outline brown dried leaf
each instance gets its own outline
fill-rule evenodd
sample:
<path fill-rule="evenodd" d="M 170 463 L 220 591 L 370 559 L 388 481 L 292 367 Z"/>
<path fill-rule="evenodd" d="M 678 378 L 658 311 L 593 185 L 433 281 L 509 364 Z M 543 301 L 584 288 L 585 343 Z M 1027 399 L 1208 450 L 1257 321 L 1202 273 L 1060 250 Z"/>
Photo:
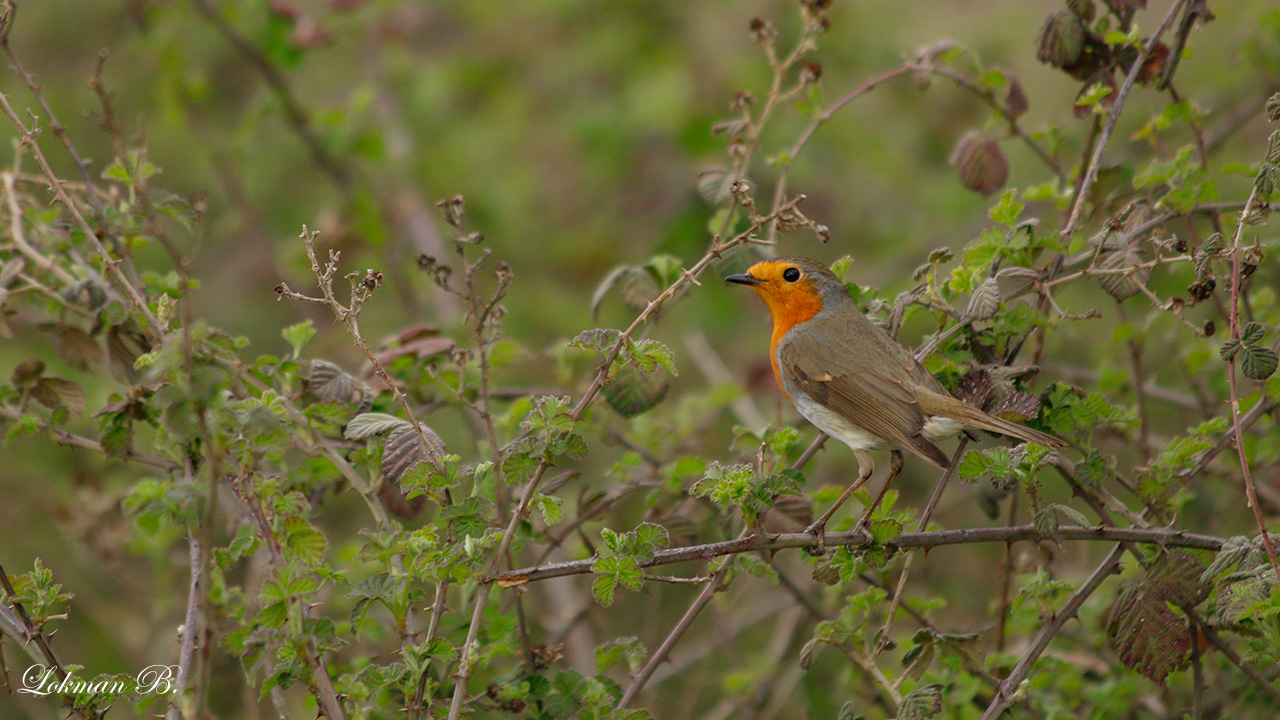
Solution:
<path fill-rule="evenodd" d="M 1186 550 L 1174 548 L 1168 551 L 1149 571 L 1144 583 L 1149 594 L 1157 598 L 1182 606 L 1195 606 L 1207 599 L 1212 587 L 1201 579 L 1206 567 L 1194 554 Z"/>
<path fill-rule="evenodd" d="M 57 377 L 41 377 L 31 390 L 31 397 L 50 409 L 65 408 L 74 415 L 81 416 L 85 413 L 86 405 L 86 397 L 82 388 L 73 381 Z"/>
<path fill-rule="evenodd" d="M 60 356 L 69 364 L 81 370 L 88 370 L 91 366 L 96 365 L 104 359 L 103 349 L 92 335 L 76 327 L 57 323 L 41 323 L 40 328 L 53 336 L 55 347 Z"/>
<path fill-rule="evenodd" d="M 993 415 L 1014 422 L 1024 422 L 1037 416 L 1040 405 L 1040 399 L 1036 396 L 1021 392 L 1015 392 L 1007 395 L 996 402 L 989 411 Z"/>
<path fill-rule="evenodd" d="M 1070 11 L 1061 11 L 1048 17 L 1037 40 L 1037 57 L 1041 62 L 1060 68 L 1074 64 L 1079 58 L 1083 50 L 1087 30 L 1080 18 Z"/>
<path fill-rule="evenodd" d="M 441 460 L 446 450 L 444 443 L 435 432 L 423 423 L 418 423 L 430 446 L 424 449 L 418 435 L 410 424 L 406 423 L 391 430 L 384 445 L 381 467 L 384 480 L 397 483 L 409 469 L 426 460 L 437 462 Z"/>
<path fill-rule="evenodd" d="M 957 168 L 960 181 L 964 187 L 987 197 L 1004 185 L 1008 177 L 1008 164 L 998 144 L 993 140 L 987 138 L 977 131 L 971 131 L 962 137 L 951 157 L 951 164 Z"/>
<path fill-rule="evenodd" d="M 11 374 L 10 384 L 17 388 L 21 388 L 25 386 L 34 386 L 43 374 L 45 369 L 45 363 L 38 359 L 30 359 L 22 362 L 15 367 Z"/>
<path fill-rule="evenodd" d="M 1120 302 L 1141 292 L 1139 283 L 1145 284 L 1150 274 L 1150 268 L 1144 267 L 1134 270 L 1132 276 L 1124 274 L 1105 274 L 1099 276 L 1099 283 L 1103 290 L 1113 297 L 1116 301 Z M 1100 262 L 1100 267 L 1109 270 L 1115 270 L 1132 268 L 1142 262 L 1136 252 L 1129 249 L 1109 254 Z"/>
<path fill-rule="evenodd" d="M 1123 590 L 1113 606 L 1107 625 L 1108 637 L 1119 658 L 1125 665 L 1155 682 L 1163 684 L 1169 673 L 1184 668 L 1187 664 L 1192 638 L 1185 620 L 1171 611 L 1164 600 L 1152 594 L 1144 581 L 1130 585 Z"/>
<path fill-rule="evenodd" d="M 1009 87 L 1005 99 L 1005 110 L 1009 117 L 1015 119 L 1024 114 L 1029 108 L 1029 101 L 1019 81 L 1015 77 L 1010 77 Z"/>
<path fill-rule="evenodd" d="M 809 526 L 813 520 L 813 508 L 811 503 L 803 497 L 789 494 L 780 494 L 775 498 L 773 506 L 763 514 L 760 520 L 761 527 L 769 533 L 785 533 L 800 532 Z"/>
<path fill-rule="evenodd" d="M 384 479 L 378 490 L 379 497 L 383 505 L 392 515 L 405 520 L 411 519 L 419 514 L 425 505 L 426 495 L 418 495 L 411 499 L 406 497 L 397 482 L 393 482 Z"/>
<path fill-rule="evenodd" d="M 975 407 L 984 408 L 991 396 L 993 388 L 990 372 L 978 368 L 967 373 L 959 379 L 954 395 L 959 399 Z"/>

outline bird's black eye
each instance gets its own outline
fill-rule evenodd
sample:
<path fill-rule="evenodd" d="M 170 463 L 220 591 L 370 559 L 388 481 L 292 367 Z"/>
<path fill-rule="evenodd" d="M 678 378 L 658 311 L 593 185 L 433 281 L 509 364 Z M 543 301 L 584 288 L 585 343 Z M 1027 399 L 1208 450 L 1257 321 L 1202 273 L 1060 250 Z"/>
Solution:
<path fill-rule="evenodd" d="M 793 266 L 785 270 L 782 275 L 783 279 L 789 282 L 794 282 L 798 280 L 801 274 L 799 270 Z"/>

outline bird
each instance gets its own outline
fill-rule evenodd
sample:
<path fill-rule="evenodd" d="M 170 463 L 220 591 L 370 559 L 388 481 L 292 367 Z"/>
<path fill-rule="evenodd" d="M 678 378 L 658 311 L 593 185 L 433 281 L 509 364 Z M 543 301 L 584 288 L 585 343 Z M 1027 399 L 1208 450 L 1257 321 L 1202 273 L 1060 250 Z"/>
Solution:
<path fill-rule="evenodd" d="M 826 525 L 837 509 L 873 475 L 875 467 L 870 450 L 891 449 L 891 470 L 877 498 L 869 505 L 857 527 L 861 530 L 904 464 L 902 448 L 945 470 L 952 462 L 933 442 L 969 429 L 980 429 L 1059 449 L 1067 444 L 1055 436 L 999 418 L 957 398 L 924 368 L 914 355 L 863 314 L 843 282 L 821 263 L 804 257 L 783 257 L 756 263 L 745 273 L 726 276 L 725 281 L 751 287 L 767 305 L 773 324 L 769 358 L 780 389 L 806 420 L 828 435 L 841 441 L 853 451 L 859 466 L 858 476 L 835 503 L 805 531 L 816 536 L 818 552 L 822 550 Z"/>

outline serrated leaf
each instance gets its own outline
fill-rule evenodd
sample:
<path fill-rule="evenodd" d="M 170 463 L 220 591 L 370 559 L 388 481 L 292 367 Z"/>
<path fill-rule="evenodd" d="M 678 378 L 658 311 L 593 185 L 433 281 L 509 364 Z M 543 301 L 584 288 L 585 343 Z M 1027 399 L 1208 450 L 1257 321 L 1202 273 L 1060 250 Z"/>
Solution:
<path fill-rule="evenodd" d="M 852 701 L 848 701 L 841 707 L 836 720 L 862 720 L 863 716 L 856 714 Z"/>
<path fill-rule="evenodd" d="M 959 378 L 954 395 L 960 400 L 979 408 L 985 407 L 993 389 L 990 373 L 985 370 L 980 369 L 970 371 Z"/>
<path fill-rule="evenodd" d="M 1120 302 L 1141 292 L 1140 283 L 1145 284 L 1150 276 L 1150 267 L 1135 267 L 1141 263 L 1141 259 L 1134 251 L 1126 249 L 1122 251 L 1111 253 L 1104 258 L 1098 266 L 1110 270 L 1133 269 L 1131 274 L 1116 273 L 1099 275 L 1098 280 L 1100 287 L 1118 302 Z"/>
<path fill-rule="evenodd" d="M 583 331 L 567 343 L 568 346 L 606 353 L 618 339 L 621 335 L 620 331 L 613 329 L 596 328 Z"/>
<path fill-rule="evenodd" d="M 971 131 L 962 137 L 950 159 L 951 164 L 956 167 L 961 184 L 966 188 L 988 197 L 1005 184 L 1008 177 L 1008 164 L 997 142 L 987 138 L 979 131 Z"/>
<path fill-rule="evenodd" d="M 610 408 L 622 416 L 628 418 L 640 415 L 661 403 L 670 388 L 670 383 L 665 377 L 643 372 L 633 366 L 622 366 L 615 375 L 613 380 L 603 390 L 605 399 Z"/>
<path fill-rule="evenodd" d="M 659 524 L 644 522 L 632 531 L 637 545 L 635 555 L 639 561 L 645 562 L 651 559 L 656 552 L 669 546 L 670 542 L 670 537 L 666 528 Z"/>
<path fill-rule="evenodd" d="M 381 468 L 384 479 L 393 482 L 399 482 L 402 476 L 411 468 L 424 461 L 429 460 L 433 463 L 440 463 L 446 449 L 443 442 L 435 432 L 423 423 L 418 424 L 429 445 L 424 449 L 420 435 L 406 422 L 390 431 L 384 447 L 381 464 Z"/>
<path fill-rule="evenodd" d="M 904 696 L 897 709 L 897 720 L 927 720 L 942 712 L 942 686 L 938 684 L 930 684 L 916 689 Z"/>
<path fill-rule="evenodd" d="M 301 517 L 293 516 L 285 519 L 283 535 L 281 545 L 291 559 L 296 559 L 311 567 L 317 566 L 324 561 L 327 547 L 326 537 L 318 530 Z"/>
<path fill-rule="evenodd" d="M 77 383 L 64 378 L 41 376 L 30 392 L 33 398 L 50 409 L 64 408 L 74 415 L 82 417 L 86 408 L 86 397 L 84 391 Z"/>
<path fill-rule="evenodd" d="M 1240 336 L 1240 340 L 1243 344 L 1250 345 L 1255 344 L 1265 336 L 1266 332 L 1265 328 L 1259 322 L 1249 322 L 1241 329 Z"/>
<path fill-rule="evenodd" d="M 1039 411 L 1040 401 L 1037 396 L 1021 392 L 1013 392 L 1002 398 L 992 405 L 989 412 L 997 417 L 1014 422 L 1024 422 L 1036 417 Z"/>
<path fill-rule="evenodd" d="M 1280 361 L 1275 351 L 1265 347 L 1254 345 L 1248 345 L 1243 348 L 1243 356 L 1241 368 L 1246 377 L 1256 380 L 1264 380 L 1274 374 Z"/>
<path fill-rule="evenodd" d="M 631 362 L 639 369 L 646 373 L 651 373 L 659 366 L 663 367 L 673 376 L 679 375 L 674 363 L 674 354 L 667 346 L 657 340 L 647 339 L 641 339 L 630 344 L 629 353 Z"/>
<path fill-rule="evenodd" d="M 393 430 L 400 427 L 409 428 L 409 422 L 385 413 L 363 413 L 356 416 L 349 422 L 344 430 L 344 436 L 349 439 L 363 439 Z"/>
<path fill-rule="evenodd" d="M 999 287 L 996 278 L 989 278 L 973 290 L 966 314 L 970 320 L 987 320 L 993 317 L 999 310 L 1001 303 Z"/>
<path fill-rule="evenodd" d="M 1059 529 L 1058 513 L 1051 507 L 1047 507 L 1037 512 L 1033 519 L 1033 525 L 1039 535 L 1043 537 L 1052 537 L 1056 535 Z"/>
<path fill-rule="evenodd" d="M 1221 358 L 1226 361 L 1230 361 L 1240 350 L 1241 344 L 1239 340 L 1234 338 L 1229 338 L 1220 346 L 1219 353 Z"/>
<path fill-rule="evenodd" d="M 318 359 L 311 361 L 306 387 L 308 393 L 322 402 L 333 401 L 343 403 L 349 406 L 363 399 L 367 387 L 361 382 L 334 363 Z"/>
<path fill-rule="evenodd" d="M 31 359 L 22 362 L 17 365 L 11 373 L 10 384 L 17 388 L 34 385 L 43 373 L 45 369 L 45 365 L 43 361 L 36 359 Z"/>
<path fill-rule="evenodd" d="M 1179 605 L 1191 607 L 1203 602 L 1210 594 L 1211 586 L 1201 578 L 1205 570 L 1205 566 L 1196 556 L 1187 550 L 1174 548 L 1169 550 L 1148 572 L 1143 582 L 1146 592 L 1156 598 Z"/>
<path fill-rule="evenodd" d="M 1186 621 L 1172 612 L 1163 600 L 1149 594 L 1142 583 L 1134 583 L 1124 589 L 1113 606 L 1107 625 L 1108 637 L 1119 658 L 1125 665 L 1155 682 L 1163 684 L 1169 673 L 1186 666 L 1192 640 Z"/>
<path fill-rule="evenodd" d="M 1078 527 L 1089 527 L 1090 525 L 1088 518 L 1078 510 L 1069 506 L 1055 503 L 1048 507 L 1068 520 L 1074 525 Z"/>

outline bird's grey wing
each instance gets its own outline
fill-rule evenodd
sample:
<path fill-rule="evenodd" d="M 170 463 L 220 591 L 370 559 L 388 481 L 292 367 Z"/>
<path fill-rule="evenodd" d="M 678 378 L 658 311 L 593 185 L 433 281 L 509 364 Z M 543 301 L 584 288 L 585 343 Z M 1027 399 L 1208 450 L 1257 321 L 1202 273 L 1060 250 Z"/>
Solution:
<path fill-rule="evenodd" d="M 780 368 L 792 386 L 854 425 L 895 445 L 907 448 L 941 467 L 949 465 L 948 457 L 921 434 L 928 417 L 917 401 L 914 378 L 907 384 L 895 378 L 896 373 L 859 368 L 850 357 L 840 357 L 810 341 L 795 338 L 779 350 Z"/>

